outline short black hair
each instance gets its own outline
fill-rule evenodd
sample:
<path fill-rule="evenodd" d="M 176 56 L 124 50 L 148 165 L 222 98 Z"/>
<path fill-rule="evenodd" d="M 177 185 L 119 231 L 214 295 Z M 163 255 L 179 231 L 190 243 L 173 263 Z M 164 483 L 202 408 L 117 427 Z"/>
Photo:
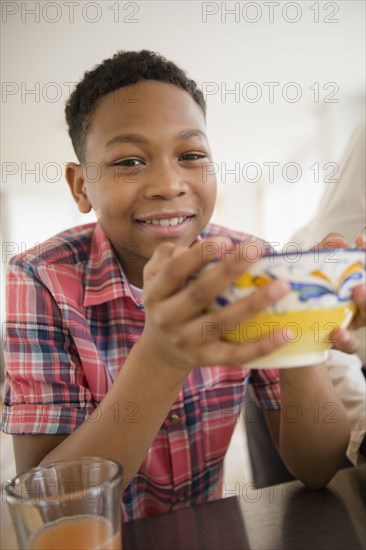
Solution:
<path fill-rule="evenodd" d="M 143 80 L 155 80 L 175 85 L 189 93 L 206 115 L 206 107 L 203 94 L 195 82 L 187 77 L 185 71 L 159 54 L 148 50 L 139 51 L 119 51 L 110 58 L 106 59 L 90 71 L 85 72 L 83 79 L 78 83 L 66 103 L 65 112 L 70 136 L 76 156 L 80 162 L 85 162 L 85 143 L 91 124 L 91 116 L 99 101 L 102 97 L 122 87 L 134 84 Z"/>

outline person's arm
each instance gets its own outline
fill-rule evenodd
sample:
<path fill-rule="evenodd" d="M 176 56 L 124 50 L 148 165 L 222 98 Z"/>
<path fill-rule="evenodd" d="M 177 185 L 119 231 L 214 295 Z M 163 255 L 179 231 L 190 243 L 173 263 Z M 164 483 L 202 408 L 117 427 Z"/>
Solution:
<path fill-rule="evenodd" d="M 37 434 L 33 435 L 23 434 L 14 434 L 12 438 L 14 452 L 16 471 L 18 475 L 30 469 L 39 465 L 43 458 L 69 436 L 68 435 L 44 434 Z"/>
<path fill-rule="evenodd" d="M 276 411 L 267 411 L 267 416 L 274 439 L 277 444 L 281 456 L 290 472 L 310 488 L 316 489 L 324 487 L 340 467 L 344 459 L 350 435 L 350 426 L 348 417 L 341 401 L 335 391 L 330 379 L 326 364 L 280 370 L 281 400 L 281 409 Z"/>
<path fill-rule="evenodd" d="M 52 436 L 16 436 L 15 450 L 17 462 L 25 465 L 21 458 L 27 451 L 29 458 L 27 464 L 33 465 L 38 461 L 43 464 L 59 460 L 98 454 L 120 461 L 124 467 L 124 486 L 128 484 L 138 469 L 188 374 L 193 367 L 201 365 L 231 364 L 240 365 L 273 350 L 285 342 L 281 334 L 276 335 L 272 342 L 268 336 L 255 343 L 238 344 L 221 341 L 219 329 L 213 337 L 209 330 L 205 338 L 205 327 L 238 322 L 251 317 L 274 302 L 288 292 L 288 286 L 278 281 L 270 284 L 244 300 L 215 312 L 203 313 L 212 300 L 241 274 L 247 264 L 244 259 L 238 262 L 237 255 L 231 255 L 225 262 L 221 262 L 186 285 L 187 278 L 201 269 L 205 264 L 203 249 L 205 243 L 199 243 L 188 249 L 177 249 L 171 244 L 164 244 L 157 248 L 144 273 L 144 300 L 146 308 L 146 322 L 141 338 L 131 351 L 111 388 L 101 402 L 97 410 L 64 440 L 54 437 L 54 448 L 50 449 Z M 137 422 L 125 422 L 123 413 L 119 415 L 115 411 L 124 411 L 125 403 L 134 403 Z"/>

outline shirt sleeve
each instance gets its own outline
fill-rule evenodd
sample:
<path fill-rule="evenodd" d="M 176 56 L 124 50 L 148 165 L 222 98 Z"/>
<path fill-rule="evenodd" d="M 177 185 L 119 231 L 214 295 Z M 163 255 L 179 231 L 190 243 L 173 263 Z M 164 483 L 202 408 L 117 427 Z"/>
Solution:
<path fill-rule="evenodd" d="M 366 380 L 361 370 L 362 364 L 360 358 L 356 355 L 349 355 L 336 350 L 332 350 L 327 361 L 328 368 L 331 379 L 336 391 L 341 399 L 349 418 L 351 426 L 351 436 L 347 451 L 347 458 L 356 466 L 366 461 L 363 456 L 359 454 L 359 449 L 366 434 Z"/>
<path fill-rule="evenodd" d="M 45 287 L 37 276 L 33 267 L 17 257 L 10 262 L 7 274 L 7 311 L 5 327 L 5 357 L 6 369 L 2 418 L 2 430 L 7 433 L 18 434 L 69 434 L 88 417 L 95 408 L 90 391 L 88 389 L 80 360 L 75 346 L 60 309 L 50 291 Z"/>
<path fill-rule="evenodd" d="M 292 239 L 305 248 L 313 246 L 330 232 L 336 231 L 340 233 L 352 244 L 357 234 L 365 225 L 366 188 L 365 165 L 365 135 L 366 129 L 365 120 L 354 130 L 340 163 L 340 168 L 337 180 L 328 183 L 318 207 L 316 214 L 306 226 L 297 231 Z"/>
<path fill-rule="evenodd" d="M 251 373 L 250 383 L 251 383 L 256 396 L 259 402 L 264 409 L 271 410 L 279 410 L 281 407 L 280 386 L 279 373 L 278 369 L 263 369 L 259 370 L 252 370 Z"/>

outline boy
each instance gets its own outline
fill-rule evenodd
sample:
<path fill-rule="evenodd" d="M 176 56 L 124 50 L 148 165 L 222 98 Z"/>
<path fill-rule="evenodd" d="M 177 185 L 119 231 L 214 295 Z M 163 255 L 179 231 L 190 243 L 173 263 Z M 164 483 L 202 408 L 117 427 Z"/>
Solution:
<path fill-rule="evenodd" d="M 220 497 L 222 464 L 249 380 L 253 383 L 283 457 L 291 471 L 311 487 L 324 487 L 342 462 L 350 433 L 346 413 L 330 382 L 325 365 L 276 371 L 249 371 L 241 366 L 285 343 L 281 334 L 244 345 L 221 342 L 219 334 L 203 337 L 207 323 L 227 326 L 251 317 L 289 292 L 285 283 L 277 281 L 257 291 L 254 295 L 214 313 L 204 313 L 210 302 L 242 273 L 248 264 L 243 244 L 238 255 L 235 243 L 249 238 L 208 224 L 215 204 L 216 184 L 213 174 L 203 178 L 203 170 L 211 158 L 205 127 L 205 104 L 201 93 L 180 69 L 155 53 L 141 52 L 120 52 L 85 75 L 67 102 L 66 115 L 72 142 L 80 164 L 69 162 L 65 174 L 80 212 L 96 211 L 98 223 L 68 230 L 44 244 L 40 251 L 32 250 L 13 258 L 9 269 L 8 288 L 7 385 L 4 405 L 4 430 L 12 433 L 18 472 L 35 465 L 80 456 L 101 455 L 119 460 L 124 466 L 124 520 L 129 520 Z M 336 425 L 313 421 L 311 405 L 316 400 L 320 407 L 332 401 L 338 409 Z M 293 402 L 303 413 L 296 423 L 280 414 Z M 228 251 L 224 260 L 202 274 L 200 270 L 224 249 Z M 348 332 L 339 332 L 338 339 L 347 339 Z M 361 304 L 362 288 L 354 296 Z M 353 347 L 352 338 L 344 346 Z"/>

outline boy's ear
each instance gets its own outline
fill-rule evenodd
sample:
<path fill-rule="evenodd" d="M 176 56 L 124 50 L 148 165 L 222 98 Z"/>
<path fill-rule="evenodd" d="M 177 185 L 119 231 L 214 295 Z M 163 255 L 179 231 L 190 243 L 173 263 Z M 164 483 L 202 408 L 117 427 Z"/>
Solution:
<path fill-rule="evenodd" d="M 76 203 L 81 213 L 86 213 L 91 212 L 92 206 L 87 195 L 86 184 L 83 175 L 83 170 L 81 165 L 71 162 L 66 165 L 65 176 L 70 189 Z"/>

